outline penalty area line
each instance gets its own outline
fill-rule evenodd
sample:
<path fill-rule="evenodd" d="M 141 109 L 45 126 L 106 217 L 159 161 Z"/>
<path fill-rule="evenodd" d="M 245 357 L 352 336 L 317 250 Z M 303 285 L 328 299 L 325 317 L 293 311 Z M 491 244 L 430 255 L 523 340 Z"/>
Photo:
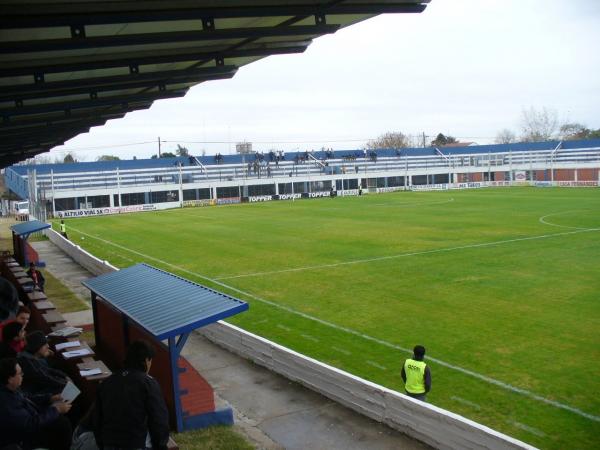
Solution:
<path fill-rule="evenodd" d="M 279 304 L 226 284 L 204 275 L 199 274 L 165 261 L 112 242 L 71 228 L 75 231 L 89 237 L 140 256 L 148 260 L 155 261 L 165 266 L 171 267 L 179 271 L 208 281 L 224 288 L 260 302 L 323 325 L 389 348 L 411 354 L 412 350 L 397 345 L 321 319 Z M 439 365 L 496 386 L 511 392 L 516 393 L 554 407 L 567 411 L 596 422 L 600 422 L 600 417 L 580 410 L 574 407 L 546 398 L 527 390 L 509 384 L 433 357 L 427 357 L 427 359 Z M 585 231 L 596 231 L 600 229 L 590 229 L 556 234 L 552 236 L 578 233 Z"/>

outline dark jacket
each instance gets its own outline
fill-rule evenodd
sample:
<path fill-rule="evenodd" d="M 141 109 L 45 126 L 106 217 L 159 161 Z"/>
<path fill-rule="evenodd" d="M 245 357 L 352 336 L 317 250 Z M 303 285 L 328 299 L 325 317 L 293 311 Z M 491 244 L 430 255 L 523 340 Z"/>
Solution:
<path fill-rule="evenodd" d="M 24 351 L 18 354 L 18 361 L 23 371 L 23 381 L 22 388 L 24 392 L 31 393 L 45 393 L 56 394 L 61 392 L 68 381 L 65 373 L 59 370 L 50 368 L 46 360 L 37 357 L 26 351 Z"/>
<path fill-rule="evenodd" d="M 40 432 L 41 429 L 59 418 L 59 413 L 56 408 L 50 406 L 48 397 L 38 397 L 39 403 L 35 403 L 27 398 L 19 391 L 12 391 L 4 386 L 0 386 L 0 448 L 12 444 L 19 444 L 25 449 L 30 448 L 29 442 L 32 437 Z"/>
<path fill-rule="evenodd" d="M 95 436 L 99 448 L 106 446 L 111 446 L 123 448 L 144 448 L 148 431 L 151 438 L 153 450 L 166 450 L 169 437 L 169 419 L 167 410 L 160 387 L 156 380 L 141 370 L 124 370 L 110 376 L 98 387 L 93 419 Z"/>

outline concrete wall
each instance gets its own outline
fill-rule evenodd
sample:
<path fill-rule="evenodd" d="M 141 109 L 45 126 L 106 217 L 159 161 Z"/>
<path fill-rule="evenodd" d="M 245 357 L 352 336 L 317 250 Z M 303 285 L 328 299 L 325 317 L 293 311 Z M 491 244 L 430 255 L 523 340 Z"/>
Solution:
<path fill-rule="evenodd" d="M 535 449 L 529 445 L 443 409 L 412 399 L 397 392 L 375 384 L 298 353 L 224 322 L 220 322 L 203 328 L 200 332 L 212 341 L 233 352 L 322 394 L 356 411 L 439 449 Z"/>
<path fill-rule="evenodd" d="M 114 271 L 118 269 L 106 261 L 101 260 L 84 250 L 79 246 L 70 241 L 57 232 L 51 229 L 47 229 L 43 232 L 49 239 L 52 242 L 56 245 L 66 254 L 83 267 L 93 274 L 98 275 Z"/>
<path fill-rule="evenodd" d="M 265 339 L 224 322 L 219 322 L 203 328 L 200 332 L 209 339 L 224 348 L 301 384 L 349 408 L 411 436 L 436 448 L 461 450 L 470 449 L 535 449 L 529 445 L 445 410 L 410 398 L 397 392 L 373 383 L 298 353 Z M 100 260 L 64 238 L 54 230 L 48 229 L 46 233 L 50 240 L 77 262 L 95 275 L 111 272 L 118 269 L 106 262 Z"/>

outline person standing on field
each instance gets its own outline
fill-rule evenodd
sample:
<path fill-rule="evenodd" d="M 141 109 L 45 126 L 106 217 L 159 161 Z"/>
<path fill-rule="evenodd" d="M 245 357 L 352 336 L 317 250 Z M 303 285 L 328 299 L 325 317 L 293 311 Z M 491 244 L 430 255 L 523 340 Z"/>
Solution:
<path fill-rule="evenodd" d="M 61 219 L 60 226 L 60 231 L 62 236 L 66 239 L 68 239 L 67 233 L 66 230 L 66 226 L 63 219 L 62 221 Z"/>
<path fill-rule="evenodd" d="M 411 397 L 422 401 L 426 401 L 426 394 L 431 390 L 431 376 L 430 369 L 424 361 L 425 347 L 420 345 L 416 345 L 413 350 L 413 357 L 405 360 L 402 368 L 401 375 L 402 378 L 405 383 L 406 394 Z"/>

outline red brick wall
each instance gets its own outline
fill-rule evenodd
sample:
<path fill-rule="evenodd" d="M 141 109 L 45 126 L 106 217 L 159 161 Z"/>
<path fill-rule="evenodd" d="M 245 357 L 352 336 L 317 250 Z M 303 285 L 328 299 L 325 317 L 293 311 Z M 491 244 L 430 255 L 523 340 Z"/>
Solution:
<path fill-rule="evenodd" d="M 510 178 L 509 177 L 507 172 L 495 172 L 494 175 L 494 180 L 497 181 L 506 181 Z"/>
<path fill-rule="evenodd" d="M 554 180 L 557 181 L 574 181 L 575 179 L 575 175 L 574 170 L 570 169 L 556 169 L 555 172 Z"/>
<path fill-rule="evenodd" d="M 599 169 L 578 169 L 578 181 L 598 181 L 598 175 Z"/>

